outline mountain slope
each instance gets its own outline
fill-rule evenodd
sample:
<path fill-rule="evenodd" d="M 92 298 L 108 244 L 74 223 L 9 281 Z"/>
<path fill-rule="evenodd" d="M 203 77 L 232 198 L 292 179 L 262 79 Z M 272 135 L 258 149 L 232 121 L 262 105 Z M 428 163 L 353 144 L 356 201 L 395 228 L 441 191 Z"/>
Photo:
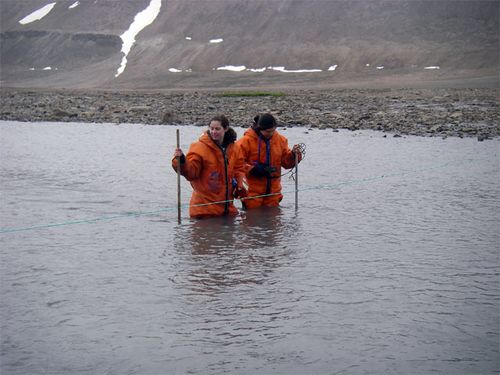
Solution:
<path fill-rule="evenodd" d="M 139 32 L 127 58 L 127 64 L 123 74 L 115 77 L 123 56 L 121 35 L 130 27 L 135 15 L 148 7 L 150 0 L 81 0 L 74 8 L 75 1 L 57 1 L 52 10 L 41 20 L 22 25 L 19 20 L 49 2 L 39 0 L 1 0 L 0 5 L 0 52 L 1 80 L 3 85 L 33 87 L 150 88 L 212 87 L 294 84 L 321 84 L 338 80 L 371 79 L 389 75 L 435 75 L 451 77 L 464 72 L 469 75 L 494 74 L 498 71 L 499 41 L 499 2 L 482 0 L 469 1 L 425 0 L 272 0 L 162 0 L 159 14 L 151 24 Z M 247 68 L 240 72 L 216 70 L 229 65 Z M 282 70 L 310 70 L 322 70 L 309 73 L 287 73 Z M 263 72 L 253 72 L 248 69 L 265 69 Z M 435 67 L 432 73 L 424 68 Z"/>

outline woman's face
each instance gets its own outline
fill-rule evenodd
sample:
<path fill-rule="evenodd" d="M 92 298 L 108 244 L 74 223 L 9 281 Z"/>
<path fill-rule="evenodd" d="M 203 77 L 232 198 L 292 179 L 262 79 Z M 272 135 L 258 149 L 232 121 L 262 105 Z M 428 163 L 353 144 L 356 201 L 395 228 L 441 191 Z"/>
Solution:
<path fill-rule="evenodd" d="M 276 127 L 275 127 L 268 129 L 264 130 L 260 130 L 260 131 L 262 135 L 265 139 L 270 139 L 273 135 L 276 129 Z"/>
<path fill-rule="evenodd" d="M 220 121 L 211 121 L 209 125 L 209 131 L 212 138 L 214 140 L 219 143 L 222 143 L 225 133 L 228 129 L 224 129 Z"/>

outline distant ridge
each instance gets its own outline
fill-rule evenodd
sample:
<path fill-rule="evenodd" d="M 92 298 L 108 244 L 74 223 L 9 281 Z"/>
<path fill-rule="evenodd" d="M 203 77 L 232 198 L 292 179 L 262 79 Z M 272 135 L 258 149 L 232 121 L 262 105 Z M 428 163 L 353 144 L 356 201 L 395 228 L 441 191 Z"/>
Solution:
<path fill-rule="evenodd" d="M 1 0 L 0 5 L 0 78 L 2 86 L 24 87 L 133 89 L 218 88 L 293 85 L 318 86 L 355 80 L 372 81 L 403 76 L 410 80 L 492 77 L 498 76 L 500 2 L 495 0 L 448 1 L 444 0 L 272 0 L 162 0 L 160 10 L 154 21 L 139 32 L 127 58 L 127 63 L 123 73 L 115 77 L 123 57 L 121 35 L 127 31 L 137 14 L 151 5 L 151 0 L 83 0 L 79 1 Z M 51 11 L 39 20 L 23 24 L 18 21 L 50 3 L 55 3 Z"/>

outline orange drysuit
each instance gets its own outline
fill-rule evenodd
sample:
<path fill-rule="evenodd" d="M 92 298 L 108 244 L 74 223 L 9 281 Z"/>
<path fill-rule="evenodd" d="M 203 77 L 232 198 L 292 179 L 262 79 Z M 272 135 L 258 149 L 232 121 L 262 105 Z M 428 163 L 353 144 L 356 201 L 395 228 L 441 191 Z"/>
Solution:
<path fill-rule="evenodd" d="M 289 148 L 287 138 L 275 131 L 271 138 L 267 140 L 260 136 L 257 131 L 252 128 L 246 131 L 243 136 L 237 143 L 241 149 L 245 164 L 245 171 L 249 185 L 248 196 L 243 202 L 243 206 L 248 209 L 263 206 L 278 206 L 283 197 L 281 193 L 281 176 L 282 172 L 281 168 L 289 169 L 295 167 L 295 156 Z M 270 173 L 266 176 L 256 176 L 249 172 L 257 165 L 264 166 Z M 253 197 L 265 195 L 263 197 L 253 198 Z M 299 153 L 299 162 L 302 156 Z"/>
<path fill-rule="evenodd" d="M 243 185 L 244 176 L 244 167 L 239 146 L 232 142 L 224 149 L 213 141 L 208 134 L 204 133 L 200 137 L 198 141 L 191 144 L 184 163 L 181 162 L 181 173 L 191 184 L 193 191 L 190 202 L 189 213 L 191 217 L 198 218 L 228 215 L 236 215 L 238 211 L 232 202 L 234 189 L 232 181 L 234 177 L 239 187 Z M 177 172 L 177 157 L 172 159 L 172 166 Z"/>

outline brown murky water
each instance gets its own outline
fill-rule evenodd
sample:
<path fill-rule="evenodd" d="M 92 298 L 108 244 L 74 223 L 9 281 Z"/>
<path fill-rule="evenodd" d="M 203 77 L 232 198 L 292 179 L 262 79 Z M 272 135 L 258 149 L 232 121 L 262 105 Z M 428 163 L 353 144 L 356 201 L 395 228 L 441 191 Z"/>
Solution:
<path fill-rule="evenodd" d="M 292 143 L 307 143 L 307 155 L 299 170 L 299 209 L 294 208 L 294 182 L 284 177 L 285 196 L 281 209 L 244 212 L 238 217 L 191 221 L 184 207 L 182 225 L 176 223 L 176 177 L 169 164 L 175 141 L 175 128 L 133 125 L 31 124 L 0 122 L 1 150 L 0 316 L 1 320 L 0 373 L 5 374 L 365 374 L 485 374 L 499 372 L 499 249 L 500 199 L 499 140 L 480 142 L 474 139 L 396 138 L 373 132 L 338 132 L 294 128 L 282 131 Z M 201 133 L 201 128 L 181 127 L 183 149 Z M 183 180 L 183 202 L 189 202 L 189 185 Z"/>

